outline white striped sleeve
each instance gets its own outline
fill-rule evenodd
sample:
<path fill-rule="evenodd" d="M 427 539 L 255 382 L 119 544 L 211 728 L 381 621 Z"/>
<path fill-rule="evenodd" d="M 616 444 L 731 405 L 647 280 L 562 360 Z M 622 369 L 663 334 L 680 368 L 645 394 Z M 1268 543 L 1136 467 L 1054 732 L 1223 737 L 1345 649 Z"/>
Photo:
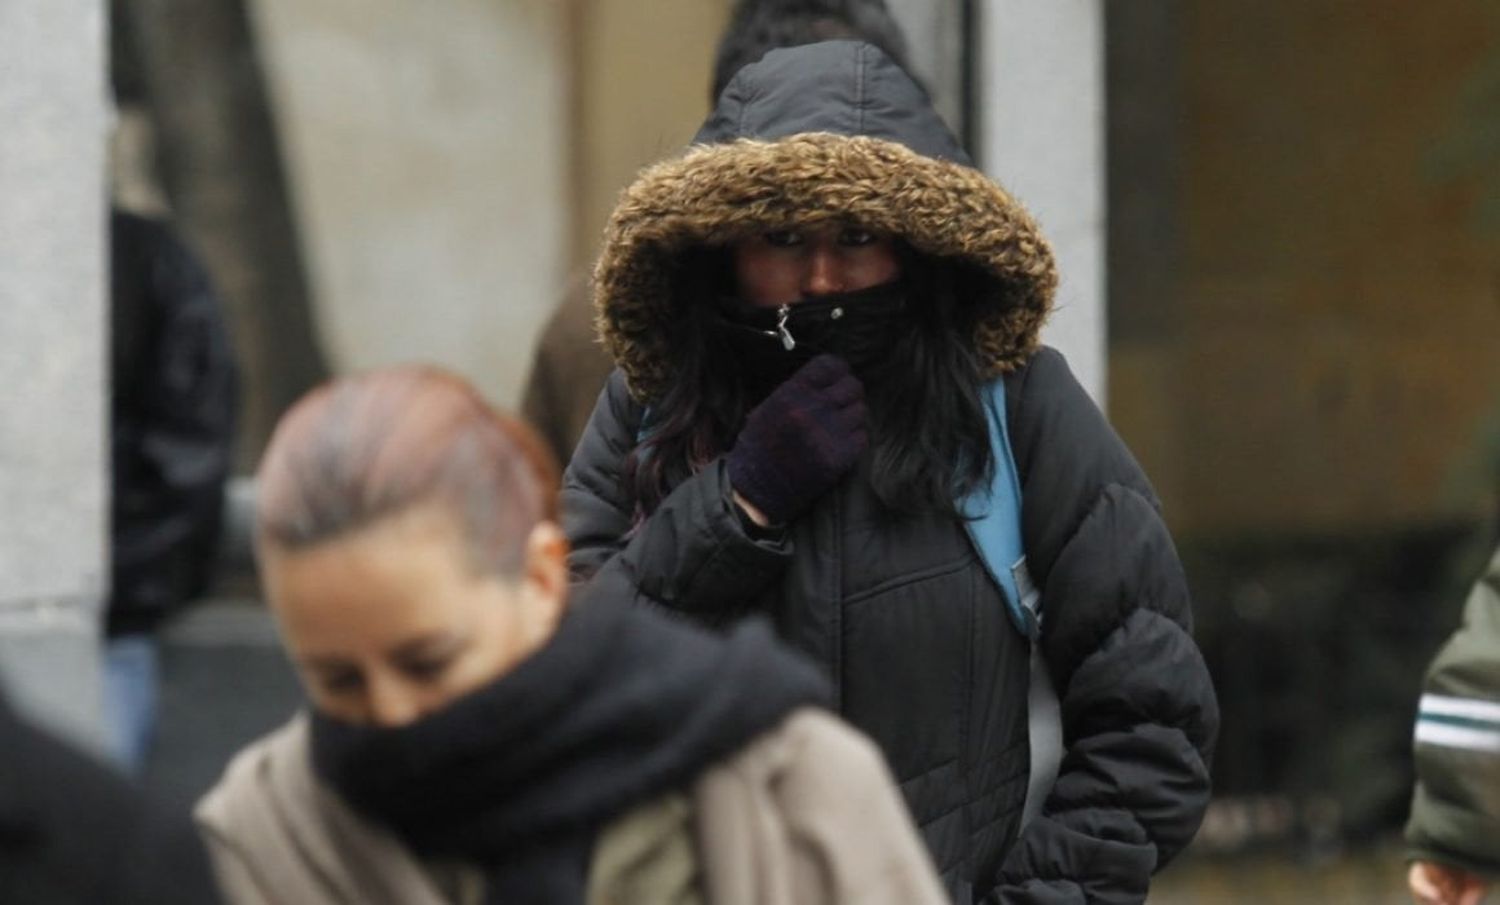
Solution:
<path fill-rule="evenodd" d="M 1500 702 L 1490 700 L 1430 694 L 1423 695 L 1420 701 L 1415 733 L 1415 743 L 1494 754 L 1500 754 Z"/>

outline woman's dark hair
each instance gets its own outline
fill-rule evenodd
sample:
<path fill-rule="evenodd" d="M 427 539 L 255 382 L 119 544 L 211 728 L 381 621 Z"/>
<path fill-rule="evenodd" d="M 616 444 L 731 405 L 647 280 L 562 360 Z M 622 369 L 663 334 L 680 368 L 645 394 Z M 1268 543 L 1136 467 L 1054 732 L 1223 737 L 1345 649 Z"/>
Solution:
<path fill-rule="evenodd" d="M 888 364 L 879 373 L 866 376 L 874 456 L 871 478 L 875 494 L 888 508 L 908 512 L 932 510 L 965 518 L 955 501 L 988 484 L 995 468 L 986 403 L 986 384 L 975 340 L 975 306 L 964 302 L 973 299 L 983 278 L 974 267 L 956 262 L 934 263 L 908 253 L 904 271 L 916 327 L 898 343 Z"/>
<path fill-rule="evenodd" d="M 995 465 L 990 440 L 983 370 L 974 342 L 975 320 L 973 306 L 965 304 L 985 278 L 971 265 L 950 261 L 932 261 L 903 249 L 903 277 L 915 323 L 897 342 L 888 361 L 877 370 L 862 374 L 871 421 L 872 483 L 877 498 L 887 507 L 900 512 L 933 511 L 963 517 L 955 501 L 990 482 Z M 676 321 L 672 347 L 682 350 L 678 375 L 669 392 L 650 406 L 645 439 L 626 460 L 625 490 L 634 499 L 637 517 L 649 515 L 675 486 L 731 447 L 754 400 L 737 368 L 725 364 L 736 359 L 709 324 L 714 298 L 726 291 L 727 255 L 718 252 L 687 256 L 674 283 L 683 316 Z"/>
<path fill-rule="evenodd" d="M 730 256 L 724 248 L 689 251 L 678 257 L 671 281 L 676 306 L 683 316 L 672 320 L 671 348 L 681 350 L 677 363 L 677 376 L 667 394 L 650 405 L 644 430 L 648 438 L 634 449 L 625 463 L 626 492 L 634 498 L 637 517 L 651 513 L 671 489 L 731 446 L 748 411 L 746 387 L 734 367 L 725 365 L 735 359 L 712 326 L 712 310 L 718 299 L 730 291 Z"/>

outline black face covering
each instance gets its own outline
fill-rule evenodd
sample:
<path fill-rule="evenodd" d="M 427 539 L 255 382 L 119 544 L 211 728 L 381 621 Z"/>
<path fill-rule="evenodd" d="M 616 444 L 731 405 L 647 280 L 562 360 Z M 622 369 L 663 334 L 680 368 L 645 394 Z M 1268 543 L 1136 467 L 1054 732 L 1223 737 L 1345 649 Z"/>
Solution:
<path fill-rule="evenodd" d="M 888 357 L 897 344 L 914 326 L 908 311 L 906 283 L 901 279 L 856 291 L 822 296 L 776 308 L 753 306 L 734 298 L 721 301 L 717 327 L 726 344 L 731 348 L 751 385 L 763 391 L 775 387 L 817 354 L 830 353 L 843 357 L 862 378 Z"/>

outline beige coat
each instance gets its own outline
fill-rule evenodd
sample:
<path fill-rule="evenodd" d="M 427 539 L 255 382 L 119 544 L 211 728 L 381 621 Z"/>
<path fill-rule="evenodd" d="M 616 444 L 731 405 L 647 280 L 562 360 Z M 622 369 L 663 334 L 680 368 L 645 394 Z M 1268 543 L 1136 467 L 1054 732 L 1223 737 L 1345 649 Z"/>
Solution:
<path fill-rule="evenodd" d="M 913 905 L 945 902 L 932 867 L 875 746 L 825 711 L 808 708 L 792 714 L 782 725 L 706 771 L 683 794 L 666 796 L 632 811 L 604 831 L 595 850 L 589 878 L 588 905 L 703 902 L 742 905 L 799 905 L 803 903 L 859 903 Z M 480 874 L 468 865 L 421 863 L 390 833 L 355 814 L 315 778 L 310 765 L 307 721 L 301 717 L 237 755 L 219 784 L 199 803 L 196 814 L 228 902 L 237 905 L 475 905 L 484 899 Z"/>

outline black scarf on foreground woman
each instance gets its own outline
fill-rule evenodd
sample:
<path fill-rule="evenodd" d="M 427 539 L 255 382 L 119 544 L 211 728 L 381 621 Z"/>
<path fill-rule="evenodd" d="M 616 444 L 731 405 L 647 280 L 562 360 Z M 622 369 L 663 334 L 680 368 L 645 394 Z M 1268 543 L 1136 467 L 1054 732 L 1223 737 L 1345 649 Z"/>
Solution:
<path fill-rule="evenodd" d="M 655 796 L 685 786 L 703 770 L 778 724 L 791 710 L 826 699 L 826 684 L 814 667 L 779 647 L 764 624 L 745 624 L 726 636 L 710 634 L 640 607 L 603 600 L 579 600 L 548 644 L 500 680 L 409 726 L 396 729 L 359 728 L 315 714 L 311 723 L 314 768 L 347 802 L 393 830 L 420 855 L 478 863 L 489 875 L 489 902 L 582 902 L 595 836 L 604 822 Z"/>

